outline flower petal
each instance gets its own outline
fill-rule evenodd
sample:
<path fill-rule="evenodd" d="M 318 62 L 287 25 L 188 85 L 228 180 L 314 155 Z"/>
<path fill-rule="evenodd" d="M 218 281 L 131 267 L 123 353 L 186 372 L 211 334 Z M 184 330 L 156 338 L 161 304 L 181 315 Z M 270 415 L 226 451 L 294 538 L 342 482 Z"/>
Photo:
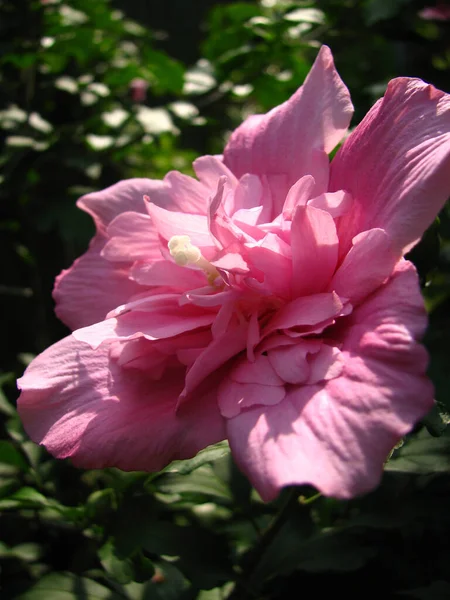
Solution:
<path fill-rule="evenodd" d="M 305 175 L 298 180 L 290 189 L 287 195 L 283 206 L 282 215 L 285 220 L 292 220 L 295 209 L 298 206 L 304 206 L 312 196 L 315 185 L 315 179 L 310 175 Z"/>
<path fill-rule="evenodd" d="M 209 233 L 207 220 L 206 216 L 199 214 L 190 214 L 166 210 L 150 202 L 147 205 L 147 209 L 160 236 L 166 240 L 170 240 L 171 237 L 177 235 L 188 235 L 192 244 L 201 248 L 210 247 L 215 246 Z"/>
<path fill-rule="evenodd" d="M 338 217 L 342 216 L 348 212 L 352 205 L 353 200 L 350 194 L 341 190 L 334 192 L 324 193 L 308 201 L 308 206 L 309 206 L 321 209 L 327 212 L 335 219 Z"/>
<path fill-rule="evenodd" d="M 72 333 L 77 340 L 90 344 L 93 349 L 97 348 L 106 341 L 113 340 L 126 340 L 144 336 L 148 339 L 158 339 L 171 337 L 209 325 L 214 321 L 215 313 L 206 311 L 192 305 L 179 306 L 176 295 L 174 300 L 167 299 L 164 306 L 156 306 L 152 311 L 129 311 L 119 316 L 110 318 L 85 328 L 79 329 Z"/>
<path fill-rule="evenodd" d="M 183 373 L 175 373 L 159 382 L 147 377 L 145 371 L 134 370 L 131 377 L 129 370 L 120 368 L 110 357 L 107 345 L 96 351 L 70 336 L 55 344 L 34 360 L 18 383 L 22 391 L 18 404 L 18 410 L 27 432 L 34 441 L 43 445 L 58 458 L 70 457 L 76 466 L 88 468 L 118 467 L 124 470 L 158 471 L 173 460 L 193 457 L 201 448 L 224 439 L 224 426 L 211 390 L 198 396 L 175 413 L 178 395 L 183 381 Z"/>
<path fill-rule="evenodd" d="M 395 275 L 350 316 L 344 333 L 342 371 L 341 375 L 320 385 L 299 386 L 290 390 L 284 400 L 277 407 L 253 408 L 240 414 L 228 422 L 227 427 L 231 448 L 238 465 L 248 476 L 264 500 L 272 500 L 284 485 L 312 484 L 326 495 L 347 498 L 366 492 L 377 485 L 381 477 L 384 462 L 393 447 L 433 405 L 433 388 L 426 376 L 427 353 L 415 340 L 424 332 L 426 317 L 414 267 L 405 261 L 397 267 Z"/>
<path fill-rule="evenodd" d="M 350 248 L 352 238 L 362 231 L 374 228 L 384 228 L 395 244 L 395 250 L 399 253 L 405 252 L 415 244 L 434 218 L 450 194 L 450 96 L 419 80 L 404 78 L 391 80 L 383 99 L 379 100 L 345 142 L 332 162 L 331 169 L 330 190 L 347 190 L 354 199 L 353 210 L 341 219 L 338 229 L 343 254 Z"/>
<path fill-rule="evenodd" d="M 192 214 L 206 215 L 209 197 L 212 192 L 207 186 L 193 178 L 176 171 L 171 171 L 164 177 L 164 182 L 168 187 L 170 195 L 173 199 L 175 204 L 174 208 L 168 207 L 169 210 L 176 210 Z M 154 193 L 153 198 L 150 194 L 150 200 L 159 206 L 165 206 Z"/>
<path fill-rule="evenodd" d="M 104 319 L 107 313 L 117 306 L 125 303 L 133 296 L 143 292 L 146 288 L 129 279 L 128 270 L 125 266 L 113 264 L 102 257 L 102 252 L 106 239 L 97 235 L 92 241 L 87 252 L 74 262 L 70 268 L 62 271 L 56 279 L 53 294 L 56 304 L 55 311 L 59 319 L 63 321 L 69 328 L 74 329 L 87 326 Z"/>
<path fill-rule="evenodd" d="M 253 270 L 255 277 L 259 276 L 258 270 L 264 274 L 264 284 L 259 288 L 276 295 L 286 298 L 291 298 L 292 272 L 292 264 L 291 247 L 276 235 L 272 233 L 267 233 L 262 240 L 253 244 L 246 244 L 246 254 L 249 262 L 257 271 Z"/>
<path fill-rule="evenodd" d="M 332 216 L 323 210 L 309 206 L 298 206 L 293 217 L 291 232 L 292 260 L 293 271 L 292 290 L 294 297 L 321 292 L 325 290 L 336 268 L 339 241 L 337 236 L 336 229 Z"/>
<path fill-rule="evenodd" d="M 276 386 L 283 385 L 284 381 L 277 373 L 266 355 L 260 355 L 252 362 L 250 362 L 245 359 L 240 360 L 232 369 L 230 373 L 230 380 L 240 383 L 258 383 L 262 385 L 269 385 Z"/>
<path fill-rule="evenodd" d="M 271 406 L 279 404 L 286 394 L 284 386 L 264 385 L 257 383 L 245 383 L 237 382 L 225 377 L 219 386 L 218 391 L 218 404 L 222 415 L 227 418 L 231 418 L 236 416 L 243 410 L 255 406 Z"/>
<path fill-rule="evenodd" d="M 117 216 L 109 225 L 107 231 L 108 240 L 102 252 L 102 256 L 110 261 L 123 262 L 129 263 L 139 259 L 148 260 L 162 260 L 159 237 L 150 217 L 146 214 L 141 214 L 134 212 L 126 212 Z"/>
<path fill-rule="evenodd" d="M 164 182 L 141 178 L 135 178 L 122 181 L 103 190 L 87 194 L 78 200 L 77 205 L 92 216 L 100 233 L 105 233 L 109 223 L 115 219 L 118 215 L 124 212 L 134 212 L 146 214 L 145 203 L 143 199 L 144 195 L 150 196 L 153 201 L 168 209 L 172 209 L 175 207 L 174 202 L 170 194 L 170 189 Z M 153 198 L 157 195 L 157 200 Z"/>
<path fill-rule="evenodd" d="M 217 187 L 217 183 L 220 177 L 225 176 L 230 185 L 234 189 L 238 184 L 238 180 L 230 170 L 223 162 L 222 157 L 207 155 L 198 158 L 192 163 L 196 174 L 201 183 L 207 187 L 210 191 L 210 194 L 215 194 Z"/>
<path fill-rule="evenodd" d="M 175 263 L 167 260 L 162 260 L 155 262 L 136 261 L 130 271 L 130 278 L 142 285 L 151 286 L 164 286 L 183 291 L 199 287 L 205 282 L 205 277 L 202 271 L 179 266 Z"/>
<path fill-rule="evenodd" d="M 309 174 L 315 178 L 317 183 L 324 183 L 324 173 L 327 169 L 321 155 L 331 151 L 341 139 L 349 125 L 353 110 L 348 91 L 335 69 L 331 52 L 326 46 L 322 46 L 317 58 L 303 85 L 288 101 L 264 115 L 258 115 L 248 118 L 232 135 L 224 151 L 224 163 L 239 177 L 246 173 L 265 175 L 278 174 L 287 174 L 286 191 L 302 176 Z M 317 194 L 327 191 L 318 187 Z"/>
<path fill-rule="evenodd" d="M 398 259 L 394 252 L 392 243 L 385 231 L 381 229 L 374 229 L 356 235 L 352 241 L 353 245 L 336 272 L 329 286 L 329 290 L 333 290 L 339 295 L 344 295 L 353 303 L 357 303 L 372 292 L 390 276 Z"/>
<path fill-rule="evenodd" d="M 286 383 L 295 384 L 303 383 L 308 380 L 310 373 L 310 364 L 306 357 L 310 354 L 315 355 L 321 350 L 322 344 L 320 340 L 299 340 L 295 345 L 287 346 L 282 346 L 269 351 L 268 356 L 270 363 L 278 374 Z"/>
<path fill-rule="evenodd" d="M 285 305 L 279 310 L 269 322 L 264 331 L 266 336 L 274 331 L 278 329 L 287 329 L 293 327 L 299 327 L 320 324 L 329 320 L 330 322 L 343 310 L 343 304 L 337 294 L 333 293 L 322 293 L 298 298 Z"/>
<path fill-rule="evenodd" d="M 221 337 L 216 337 L 202 353 L 186 374 L 184 389 L 180 396 L 180 404 L 185 402 L 191 395 L 194 390 L 209 376 L 216 371 L 232 358 L 246 348 L 247 340 L 247 328 L 243 326 L 228 329 Z"/>

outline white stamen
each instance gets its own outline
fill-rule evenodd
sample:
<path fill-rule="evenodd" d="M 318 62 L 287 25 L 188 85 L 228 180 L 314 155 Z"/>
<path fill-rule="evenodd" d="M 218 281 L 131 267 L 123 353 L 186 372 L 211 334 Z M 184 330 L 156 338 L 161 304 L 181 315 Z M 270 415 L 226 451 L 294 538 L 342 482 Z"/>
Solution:
<path fill-rule="evenodd" d="M 200 268 L 204 271 L 208 278 L 209 283 L 212 285 L 219 274 L 216 268 L 208 261 L 203 257 L 199 248 L 191 243 L 189 235 L 176 235 L 171 237 L 168 243 L 168 247 L 170 254 L 174 259 L 175 263 L 180 266 L 194 265 Z"/>
<path fill-rule="evenodd" d="M 174 236 L 169 240 L 168 245 L 169 250 L 177 265 L 184 266 L 197 263 L 201 257 L 201 253 L 199 248 L 191 244 L 189 236 L 183 235 L 178 236 Z"/>

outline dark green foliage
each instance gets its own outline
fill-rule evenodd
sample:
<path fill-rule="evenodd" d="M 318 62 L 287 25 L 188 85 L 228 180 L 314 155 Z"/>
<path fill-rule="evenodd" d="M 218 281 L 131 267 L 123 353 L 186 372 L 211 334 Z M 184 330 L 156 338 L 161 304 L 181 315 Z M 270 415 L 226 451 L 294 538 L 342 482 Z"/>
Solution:
<path fill-rule="evenodd" d="M 67 461 L 56 461 L 29 440 L 15 411 L 15 380 L 34 355 L 66 333 L 53 314 L 51 291 L 54 277 L 84 251 L 94 231 L 90 218 L 75 207 L 75 200 L 84 193 L 132 176 L 159 178 L 173 168 L 189 173 L 191 161 L 198 154 L 221 152 L 226 135 L 249 113 L 265 111 L 287 99 L 307 74 L 320 42 L 331 45 L 339 72 L 350 89 L 356 108 L 355 125 L 394 75 L 418 76 L 450 91 L 448 38 L 450 21 L 427 21 L 418 16 L 425 3 L 417 0 L 215 2 L 203 0 L 189 10 L 177 0 L 155 3 L 93 0 L 0 0 L 0 136 L 4 146 L 0 159 L 0 231 L 2 266 L 1 295 L 4 339 L 0 353 L 0 595 L 3 600 L 163 600 L 284 599 L 337 593 L 347 599 L 382 598 L 433 600 L 450 597 L 450 439 L 447 425 L 450 418 L 450 210 L 448 205 L 409 256 L 418 269 L 431 322 L 425 340 L 431 358 L 429 372 L 436 387 L 436 407 L 392 455 L 379 489 L 350 503 L 324 498 L 308 487 L 284 491 L 274 503 L 264 505 L 231 460 L 227 443 L 210 448 L 189 461 L 173 463 L 157 474 L 75 470 Z M 149 83 L 145 99 L 134 97 L 130 85 L 137 77 Z"/>

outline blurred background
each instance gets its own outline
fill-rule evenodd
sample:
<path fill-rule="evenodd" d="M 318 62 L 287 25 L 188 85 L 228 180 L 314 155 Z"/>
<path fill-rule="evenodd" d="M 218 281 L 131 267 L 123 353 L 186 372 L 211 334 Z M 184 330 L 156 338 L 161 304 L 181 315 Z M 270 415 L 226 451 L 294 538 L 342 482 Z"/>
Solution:
<path fill-rule="evenodd" d="M 172 168 L 192 175 L 191 162 L 197 155 L 221 153 L 228 134 L 249 114 L 266 111 L 287 99 L 302 83 L 322 43 L 330 45 L 338 71 L 349 88 L 356 110 L 352 126 L 357 124 L 394 76 L 417 76 L 450 93 L 450 3 L 418 0 L 325 0 L 313 2 L 274 0 L 244 2 L 204 0 L 0 0 L 0 294 L 3 341 L 0 351 L 0 597 L 26 600 L 157 599 L 290 598 L 305 593 L 320 595 L 333 586 L 348 598 L 450 598 L 450 438 L 446 429 L 450 407 L 450 210 L 445 209 L 410 256 L 419 270 L 431 323 L 425 342 L 431 354 L 430 374 L 436 386 L 437 408 L 393 455 L 380 489 L 362 499 L 344 503 L 314 496 L 314 489 L 299 489 L 303 501 L 292 506 L 285 493 L 274 503 L 265 506 L 234 467 L 224 444 L 210 449 L 191 460 L 156 474 L 76 471 L 69 463 L 55 461 L 26 438 L 15 411 L 16 379 L 34 356 L 69 332 L 54 316 L 51 292 L 55 276 L 86 249 L 94 229 L 90 218 L 74 206 L 79 196 L 129 177 L 161 178 Z M 283 516 L 270 534 L 274 516 L 281 511 Z"/>

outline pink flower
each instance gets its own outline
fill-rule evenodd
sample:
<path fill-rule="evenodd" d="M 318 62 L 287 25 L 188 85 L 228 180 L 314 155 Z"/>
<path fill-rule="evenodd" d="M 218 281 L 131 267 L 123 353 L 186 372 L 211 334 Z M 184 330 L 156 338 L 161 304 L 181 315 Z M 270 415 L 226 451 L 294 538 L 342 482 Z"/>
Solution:
<path fill-rule="evenodd" d="M 426 376 L 427 353 L 418 342 L 426 327 L 426 316 L 414 266 L 402 258 L 430 224 L 450 192 L 450 97 L 417 79 L 397 78 L 343 145 L 329 166 L 328 155 L 344 136 L 353 113 L 349 93 L 335 70 L 330 50 L 323 46 L 303 86 L 285 103 L 266 114 L 250 117 L 232 134 L 222 157 L 204 156 L 193 163 L 199 180 L 171 171 L 162 182 L 135 178 L 83 197 L 78 204 L 94 218 L 98 230 L 87 253 L 58 277 L 54 293 L 59 317 L 76 331 L 35 358 L 20 381 L 19 413 L 30 436 L 59 458 L 71 457 L 75 465 L 90 468 L 113 466 L 126 470 L 159 470 L 174 459 L 190 458 L 206 446 L 228 438 L 234 458 L 265 500 L 273 499 L 284 485 L 310 483 L 326 494 L 346 499 L 376 486 L 389 451 L 433 405 L 433 388 Z"/>
<path fill-rule="evenodd" d="M 131 81 L 130 86 L 131 97 L 134 102 L 139 103 L 145 102 L 147 96 L 148 82 L 141 78 L 136 78 Z"/>
<path fill-rule="evenodd" d="M 418 13 L 421 18 L 425 20 L 432 20 L 445 21 L 450 20 L 450 6 L 444 2 L 439 2 L 436 6 L 432 7 L 426 7 Z"/>

